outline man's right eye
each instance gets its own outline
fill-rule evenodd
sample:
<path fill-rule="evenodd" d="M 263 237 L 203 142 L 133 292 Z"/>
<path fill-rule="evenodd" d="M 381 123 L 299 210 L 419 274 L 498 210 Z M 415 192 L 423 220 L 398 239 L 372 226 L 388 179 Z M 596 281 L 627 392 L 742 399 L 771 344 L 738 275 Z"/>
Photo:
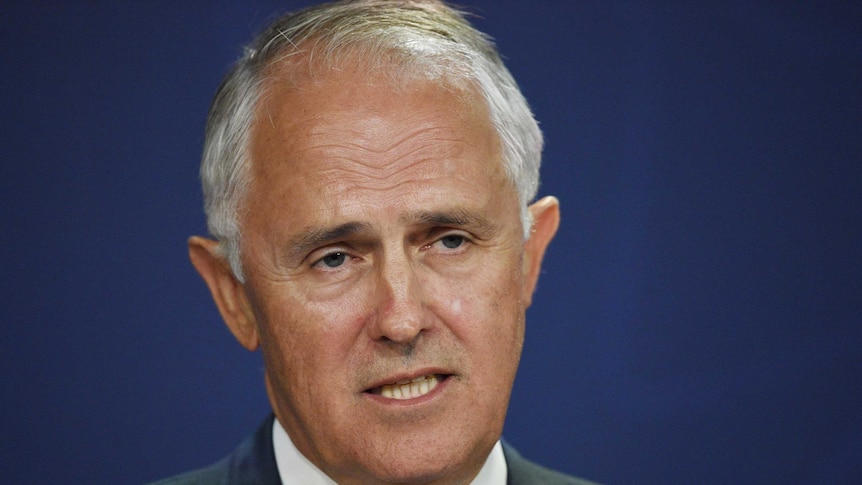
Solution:
<path fill-rule="evenodd" d="M 348 256 L 343 252 L 334 252 L 324 256 L 320 259 L 314 264 L 315 266 L 322 265 L 328 268 L 336 268 L 344 264 Z"/>

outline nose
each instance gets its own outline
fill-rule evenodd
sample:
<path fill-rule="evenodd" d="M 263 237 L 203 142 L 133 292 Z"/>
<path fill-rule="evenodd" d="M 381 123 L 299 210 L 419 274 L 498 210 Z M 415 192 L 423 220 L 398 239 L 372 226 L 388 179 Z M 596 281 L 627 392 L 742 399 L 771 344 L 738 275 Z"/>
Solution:
<path fill-rule="evenodd" d="M 400 344 L 410 344 L 425 330 L 431 327 L 432 318 L 426 310 L 422 285 L 414 267 L 406 255 L 398 257 L 383 258 L 377 269 L 376 284 L 377 309 L 369 325 L 369 336 L 376 341 L 392 342 Z"/>

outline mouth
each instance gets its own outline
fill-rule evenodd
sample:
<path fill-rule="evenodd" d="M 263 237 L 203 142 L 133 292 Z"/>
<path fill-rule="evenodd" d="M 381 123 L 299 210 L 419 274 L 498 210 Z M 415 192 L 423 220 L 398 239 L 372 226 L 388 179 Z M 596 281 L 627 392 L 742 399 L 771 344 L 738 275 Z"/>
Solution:
<path fill-rule="evenodd" d="M 442 374 L 430 374 L 408 379 L 404 379 L 371 388 L 366 391 L 371 394 L 378 395 L 384 398 L 399 400 L 406 400 L 419 398 L 430 393 L 443 381 L 450 376 Z"/>

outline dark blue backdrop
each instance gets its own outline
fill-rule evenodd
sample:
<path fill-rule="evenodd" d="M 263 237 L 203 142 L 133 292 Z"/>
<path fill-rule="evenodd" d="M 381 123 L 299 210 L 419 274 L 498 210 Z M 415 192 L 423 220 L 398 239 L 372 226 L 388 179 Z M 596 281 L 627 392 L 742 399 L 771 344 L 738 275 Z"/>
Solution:
<path fill-rule="evenodd" d="M 862 476 L 862 19 L 860 2 L 475 2 L 466 2 L 483 17 L 476 23 L 495 37 L 541 122 L 547 138 L 542 194 L 558 194 L 564 207 L 563 227 L 547 258 L 535 306 L 529 311 L 526 347 L 505 434 L 524 454 L 555 467 L 609 483 L 860 483 Z M 205 230 L 196 173 L 206 110 L 219 79 L 240 48 L 271 14 L 305 2 L 4 2 L 0 7 L 0 182 L 2 343 L 0 483 L 139 483 L 213 461 L 229 451 L 267 412 L 259 357 L 242 350 L 224 328 L 205 288 L 186 260 L 185 238 Z"/>

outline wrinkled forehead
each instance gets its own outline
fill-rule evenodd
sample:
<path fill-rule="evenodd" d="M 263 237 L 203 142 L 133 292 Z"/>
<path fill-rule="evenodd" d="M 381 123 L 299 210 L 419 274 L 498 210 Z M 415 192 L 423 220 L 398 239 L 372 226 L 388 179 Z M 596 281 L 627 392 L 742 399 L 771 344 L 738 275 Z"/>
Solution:
<path fill-rule="evenodd" d="M 377 98 L 375 104 L 380 107 L 380 97 L 392 100 L 387 106 L 395 112 L 402 106 L 398 102 L 410 93 L 420 91 L 429 99 L 453 108 L 442 115 L 450 124 L 469 118 L 471 127 L 482 128 L 483 138 L 487 138 L 495 145 L 500 145 L 499 133 L 495 129 L 485 130 L 494 126 L 486 100 L 473 82 L 457 73 L 419 66 L 388 51 L 367 51 L 360 45 L 352 46 L 350 50 L 319 58 L 320 52 L 301 45 L 279 57 L 266 68 L 261 77 L 261 95 L 258 99 L 251 135 L 252 140 L 260 141 L 258 135 L 276 121 L 272 117 L 276 111 L 281 115 L 279 122 L 283 124 L 336 112 L 344 112 L 348 106 L 370 106 L 369 91 L 364 91 L 365 96 L 346 97 L 341 94 L 359 85 L 372 86 L 371 97 Z"/>
<path fill-rule="evenodd" d="M 325 70 L 317 70 L 314 75 L 298 72 L 295 65 L 282 65 L 269 73 L 265 95 L 260 100 L 251 142 L 252 188 L 264 184 L 277 172 L 288 170 L 297 175 L 301 165 L 303 171 L 339 166 L 361 151 L 368 165 L 386 165 L 411 155 L 471 164 L 470 170 L 498 180 L 506 178 L 502 162 L 500 141 L 483 98 L 475 90 L 454 86 L 442 79 L 430 80 L 421 77 L 399 78 L 381 70 L 371 71 L 359 60 L 352 59 Z M 456 153 L 465 150 L 482 156 L 462 157 Z"/>
<path fill-rule="evenodd" d="M 398 112 L 403 115 L 401 102 L 415 92 L 422 92 L 424 97 L 447 109 L 433 111 L 443 125 L 463 127 L 471 133 L 463 133 L 473 144 L 489 145 L 495 155 L 487 168 L 497 174 L 505 172 L 502 156 L 501 140 L 489 113 L 487 103 L 476 86 L 456 72 L 424 68 L 388 51 L 369 51 L 359 46 L 352 46 L 350 50 L 326 57 L 313 48 L 301 45 L 276 57 L 263 74 L 261 92 L 251 133 L 252 188 L 256 185 L 255 178 L 270 176 L 270 171 L 260 154 L 262 149 L 270 150 L 273 144 L 280 144 L 284 156 L 301 151 L 314 142 L 309 137 L 319 137 L 320 131 L 315 125 L 331 129 L 344 124 L 332 123 L 333 118 L 355 110 L 369 109 L 369 116 Z M 356 96 L 343 96 L 357 84 L 374 87 Z M 276 125 L 283 127 L 294 124 L 294 130 L 276 129 Z M 416 117 L 429 115 L 426 111 L 414 112 Z M 368 93 L 377 100 L 368 100 Z M 378 112 L 371 114 L 372 105 Z M 317 124 L 312 121 L 329 121 Z"/>
<path fill-rule="evenodd" d="M 460 135 L 470 139 L 472 144 L 493 145 L 495 153 L 500 147 L 499 135 L 494 128 L 486 102 L 477 89 L 457 78 L 430 78 L 379 64 L 372 69 L 363 57 L 343 58 L 338 63 L 320 66 L 295 58 L 269 68 L 258 104 L 252 130 L 252 153 L 263 144 L 277 141 L 275 135 L 291 138 L 298 142 L 289 145 L 303 145 L 300 139 L 345 126 L 341 119 L 401 119 L 415 123 L 419 120 L 426 120 L 428 125 L 459 127 Z M 397 124 L 390 127 L 390 132 L 376 134 L 383 137 L 403 127 Z"/>

